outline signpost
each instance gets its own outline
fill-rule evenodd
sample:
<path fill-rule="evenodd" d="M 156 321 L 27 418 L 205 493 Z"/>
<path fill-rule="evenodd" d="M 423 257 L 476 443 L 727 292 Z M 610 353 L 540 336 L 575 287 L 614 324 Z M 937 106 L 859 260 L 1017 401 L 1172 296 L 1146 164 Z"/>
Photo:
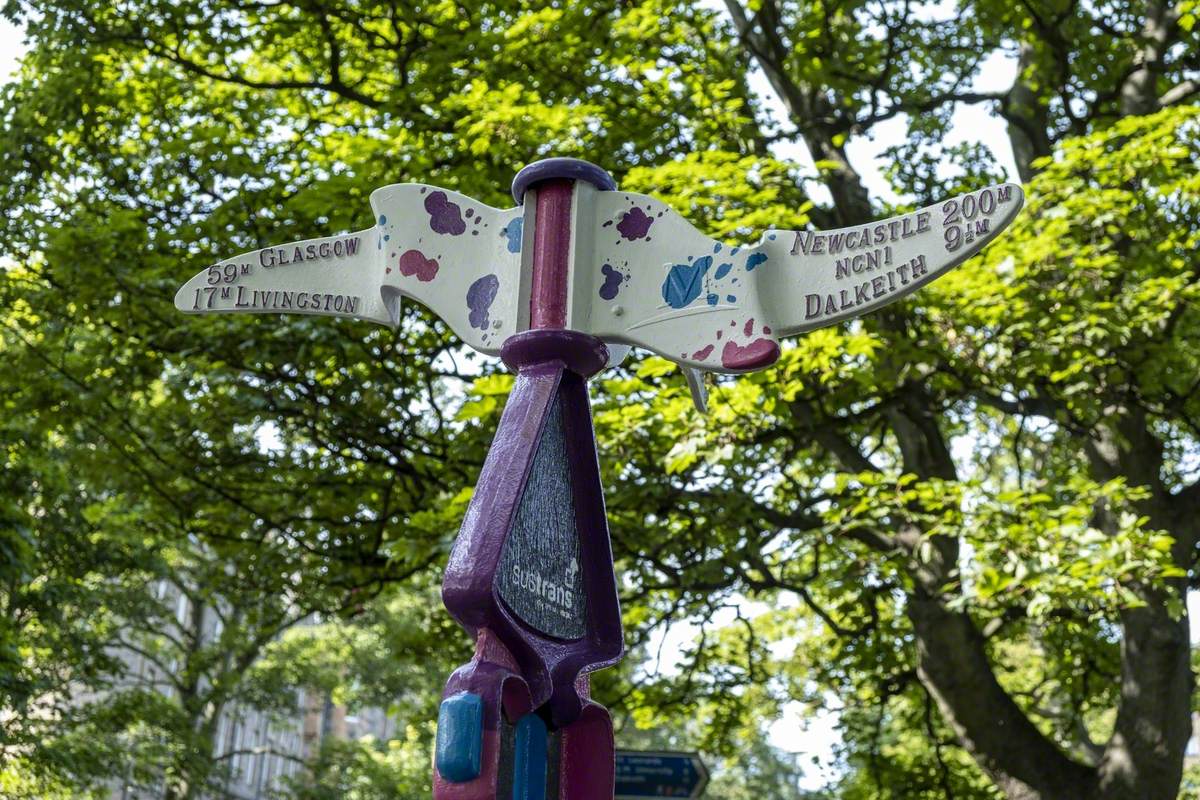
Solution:
<path fill-rule="evenodd" d="M 709 780 L 709 773 L 697 753 L 624 751 L 616 751 L 615 800 L 639 800 L 643 798 L 700 798 Z"/>
<path fill-rule="evenodd" d="M 888 220 L 829 232 L 768 230 L 754 246 L 733 246 L 708 238 L 660 200 L 618 190 L 608 173 L 585 161 L 556 158 L 530 164 L 512 183 L 516 208 L 496 210 L 450 190 L 415 183 L 380 187 L 369 196 L 376 223 L 364 231 L 270 247 L 226 259 L 194 276 L 177 292 L 176 307 L 187 313 L 301 313 L 366 319 L 396 327 L 403 297 L 419 301 L 440 316 L 466 345 L 499 358 L 518 375 L 446 569 L 442 593 L 447 610 L 477 641 L 474 657 L 451 676 L 442 695 L 434 767 L 434 797 L 440 800 L 613 800 L 616 775 L 612 723 L 606 710 L 590 699 L 588 673 L 616 663 L 623 654 L 620 616 L 586 383 L 597 371 L 620 362 L 634 345 L 671 359 L 685 371 L 698 409 L 705 408 L 703 372 L 744 373 L 769 367 L 780 356 L 779 339 L 869 313 L 914 291 L 982 249 L 1013 220 L 1023 201 L 1019 186 L 1001 184 Z"/>

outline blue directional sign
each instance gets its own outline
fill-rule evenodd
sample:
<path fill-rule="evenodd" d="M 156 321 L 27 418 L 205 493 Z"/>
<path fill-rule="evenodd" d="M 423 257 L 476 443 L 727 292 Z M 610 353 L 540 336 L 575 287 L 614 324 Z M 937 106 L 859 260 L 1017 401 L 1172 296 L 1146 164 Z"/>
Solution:
<path fill-rule="evenodd" d="M 637 800 L 641 798 L 700 798 L 709 779 L 708 772 L 696 753 L 625 751 L 617 750 L 616 758 L 615 800 Z"/>

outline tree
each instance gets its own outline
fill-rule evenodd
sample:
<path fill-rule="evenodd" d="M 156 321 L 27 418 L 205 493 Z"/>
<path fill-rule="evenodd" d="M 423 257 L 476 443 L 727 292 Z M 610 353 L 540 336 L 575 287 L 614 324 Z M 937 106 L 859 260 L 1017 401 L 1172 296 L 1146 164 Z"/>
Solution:
<path fill-rule="evenodd" d="M 491 365 L 466 367 L 440 323 L 410 308 L 397 335 L 328 320 L 180 319 L 168 305 L 175 284 L 221 254 L 364 225 L 368 189 L 401 179 L 442 183 L 499 205 L 513 167 L 545 153 L 587 156 L 613 170 L 626 188 L 655 192 L 715 234 L 739 239 L 767 226 L 850 225 L 896 210 L 868 193 L 847 144 L 902 114 L 910 123 L 892 178 L 905 203 L 923 204 L 992 178 L 995 162 L 978 146 L 944 146 L 954 103 L 987 103 L 1006 120 L 1031 203 L 1016 233 L 979 263 L 917 297 L 855 324 L 803 337 L 770 373 L 719 384 L 711 418 L 692 416 L 681 381 L 652 359 L 603 377 L 597 415 L 630 636 L 685 618 L 705 630 L 677 675 L 649 682 L 634 669 L 613 676 L 608 688 L 638 715 L 674 724 L 702 712 L 708 747 L 728 750 L 757 712 L 791 698 L 843 704 L 847 792 L 888 797 L 897 774 L 927 796 L 1169 798 L 1178 790 L 1192 692 L 1184 595 L 1194 567 L 1200 499 L 1192 463 L 1196 446 L 1195 173 L 1193 117 L 1171 111 L 1196 95 L 1198 62 L 1191 5 L 962 2 L 950 10 L 928 3 L 728 3 L 722 11 L 679 1 L 556 5 L 361 2 L 24 3 L 9 0 L 7 14 L 24 20 L 34 47 L 3 101 L 2 239 L 15 268 L 2 273 L 6 385 L 20 386 L 15 413 L 35 414 L 59 464 L 85 463 L 88 491 L 154 508 L 155 537 L 184 528 L 209 545 L 253 549 L 277 534 L 317 580 L 318 605 L 332 609 L 438 562 L 454 529 L 453 510 L 476 475 L 504 385 Z M 1018 59 L 1018 77 L 1006 92 L 980 93 L 971 84 L 986 56 L 1003 50 Z M 749 595 L 773 611 L 710 632 L 713 611 Z M 747 82 L 761 68 L 788 118 L 773 124 Z M 778 143 L 803 144 L 817 160 L 814 174 L 775 155 Z M 475 401 L 456 420 L 471 382 Z"/>

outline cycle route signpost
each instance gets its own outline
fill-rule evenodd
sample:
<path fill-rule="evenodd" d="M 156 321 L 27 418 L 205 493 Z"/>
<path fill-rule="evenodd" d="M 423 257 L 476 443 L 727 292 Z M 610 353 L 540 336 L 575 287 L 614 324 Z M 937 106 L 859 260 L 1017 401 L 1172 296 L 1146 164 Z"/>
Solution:
<path fill-rule="evenodd" d="M 608 711 L 590 698 L 588 673 L 618 663 L 623 653 L 621 622 L 587 389 L 588 378 L 625 358 L 633 346 L 659 354 L 683 368 L 698 409 L 706 406 L 703 372 L 746 373 L 767 368 L 780 357 L 780 340 L 868 313 L 911 293 L 979 251 L 1014 219 L 1024 200 L 1019 186 L 1002 183 L 894 218 L 834 231 L 767 230 L 756 245 L 733 246 L 707 237 L 665 204 L 649 196 L 619 191 L 606 171 L 582 160 L 554 158 L 527 165 L 513 180 L 514 209 L 494 209 L 450 190 L 419 184 L 386 185 L 369 196 L 376 223 L 366 230 L 275 246 L 234 256 L 201 271 L 178 290 L 175 306 L 186 313 L 296 313 L 365 319 L 396 327 L 403 298 L 422 303 L 440 317 L 466 346 L 501 359 L 517 376 L 444 573 L 443 599 L 448 611 L 475 639 L 474 657 L 449 677 L 440 707 L 433 772 L 435 800 L 613 800 L 615 789 L 615 746 Z"/>

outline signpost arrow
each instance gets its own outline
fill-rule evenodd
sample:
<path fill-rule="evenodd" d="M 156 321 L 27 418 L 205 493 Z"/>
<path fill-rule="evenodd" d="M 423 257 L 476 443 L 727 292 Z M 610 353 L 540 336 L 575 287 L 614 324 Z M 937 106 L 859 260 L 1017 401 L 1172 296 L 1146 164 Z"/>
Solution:
<path fill-rule="evenodd" d="M 463 343 L 484 354 L 501 357 L 517 377 L 445 572 L 442 601 L 476 641 L 475 657 L 449 677 L 440 707 L 433 777 L 435 800 L 604 800 L 617 797 L 698 797 L 709 777 L 695 754 L 625 752 L 614 757 L 613 727 L 607 709 L 590 699 L 589 673 L 618 662 L 623 652 L 619 607 L 586 381 L 637 346 L 661 355 L 683 368 L 698 408 L 704 408 L 703 372 L 744 373 L 767 368 L 780 357 L 779 339 L 858 317 L 912 293 L 979 251 L 1014 219 L 1022 204 L 1021 189 L 1011 183 L 988 187 L 894 218 L 828 232 L 767 230 L 753 246 L 731 246 L 709 238 L 660 200 L 622 191 L 599 166 L 558 157 L 528 165 L 513 180 L 514 209 L 495 209 L 456 192 L 418 183 L 380 187 L 369 196 L 375 223 L 366 230 L 255 250 L 226 259 L 199 272 L 176 293 L 176 308 L 186 313 L 300 313 L 359 319 L 397 327 L 402 297 L 424 304 L 442 319 Z"/>
<path fill-rule="evenodd" d="M 710 775 L 697 753 L 628 751 L 618 750 L 616 756 L 615 800 L 638 800 L 642 798 L 698 798 L 702 796 Z"/>

